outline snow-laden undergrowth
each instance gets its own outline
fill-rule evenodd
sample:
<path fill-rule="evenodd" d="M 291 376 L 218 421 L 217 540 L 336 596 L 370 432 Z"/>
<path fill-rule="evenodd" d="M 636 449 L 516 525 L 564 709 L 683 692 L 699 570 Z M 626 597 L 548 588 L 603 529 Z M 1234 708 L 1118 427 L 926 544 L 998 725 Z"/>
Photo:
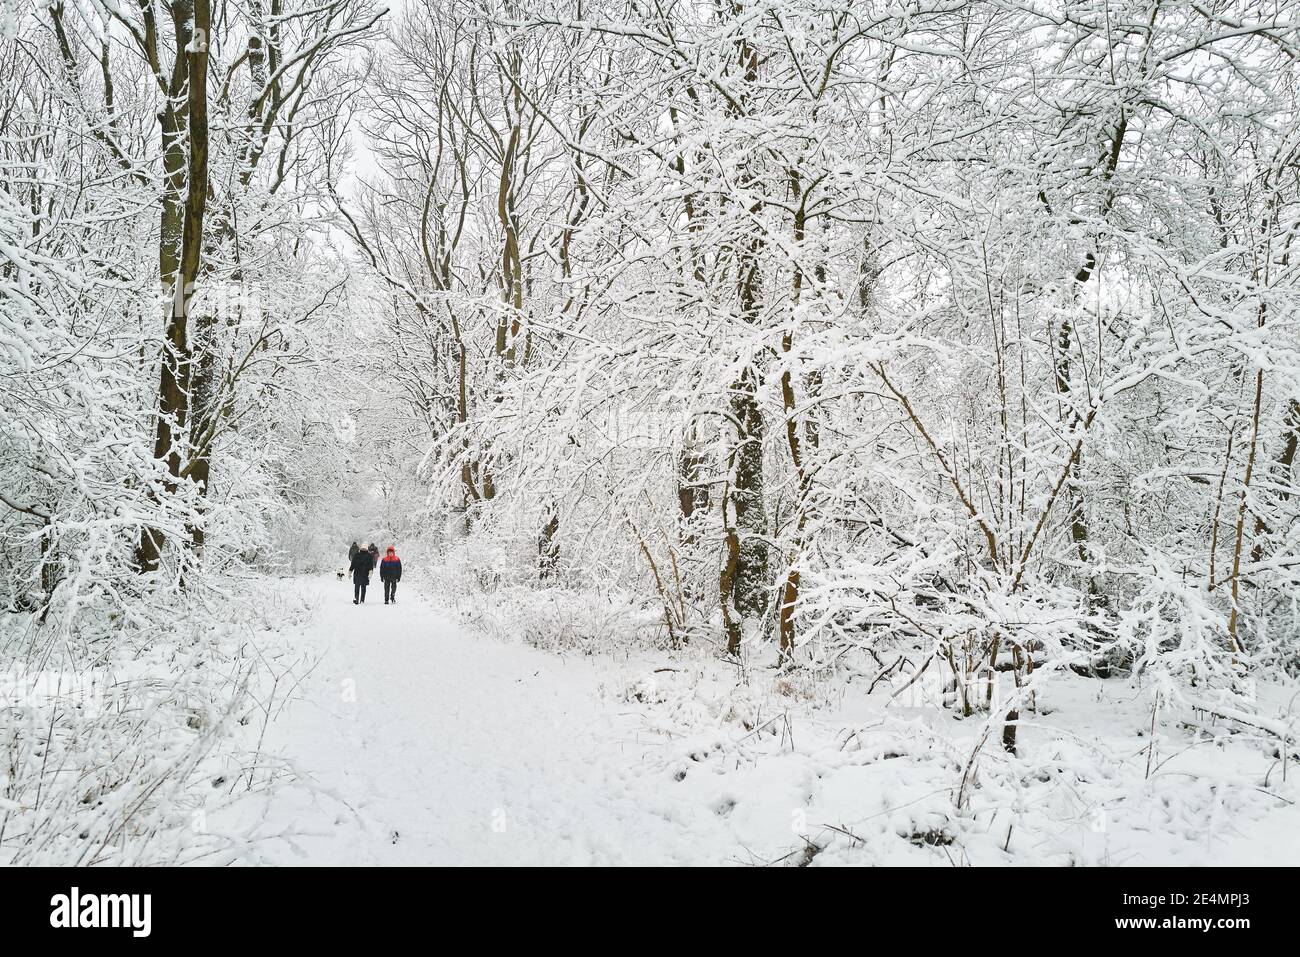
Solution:
<path fill-rule="evenodd" d="M 519 639 L 542 650 L 591 654 L 603 651 L 640 649 L 664 644 L 662 612 L 613 579 L 589 588 L 556 585 L 539 588 L 535 575 L 520 567 L 506 550 L 490 539 L 457 540 L 438 548 L 427 548 L 416 555 L 429 565 L 430 594 L 461 626 L 481 634 L 508 641 Z"/>
<path fill-rule="evenodd" d="M 273 639 L 277 631 L 301 618 L 304 608 L 259 578 L 206 583 L 161 606 L 133 605 L 131 615 L 106 608 L 84 608 L 67 628 L 16 613 L 0 617 L 0 865 L 154 865 L 227 862 L 247 852 L 243 836 L 210 828 L 208 816 L 254 792 L 273 786 L 283 767 L 259 746 L 267 725 L 309 665 L 300 655 L 290 655 Z"/>
<path fill-rule="evenodd" d="M 717 662 L 697 662 L 653 669 L 608 694 L 640 713 L 646 733 L 663 738 L 662 749 L 646 749 L 644 772 L 685 801 L 725 817 L 736 841 L 732 860 L 755 864 L 839 864 L 1070 865 L 1284 863 L 1300 849 L 1300 777 L 1294 743 L 1287 767 L 1275 735 L 1182 708 L 1152 711 L 1152 697 L 1132 681 L 1063 675 L 1038 696 L 1037 710 L 1023 712 L 1016 755 L 1002 750 L 984 719 L 963 717 L 922 694 L 894 696 L 888 683 L 867 694 L 866 682 L 852 680 L 832 694 L 765 669 L 740 675 Z M 1269 688 L 1261 705 L 1295 729 L 1300 722 L 1282 688 Z"/>

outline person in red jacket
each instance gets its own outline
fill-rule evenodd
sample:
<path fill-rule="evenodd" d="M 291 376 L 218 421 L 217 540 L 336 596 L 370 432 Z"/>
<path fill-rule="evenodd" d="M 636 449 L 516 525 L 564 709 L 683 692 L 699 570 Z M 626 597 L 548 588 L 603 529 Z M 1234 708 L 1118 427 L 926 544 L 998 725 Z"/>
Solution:
<path fill-rule="evenodd" d="M 385 604 L 395 603 L 396 587 L 401 577 L 402 567 L 400 558 L 396 555 L 395 548 L 391 546 L 386 549 L 386 554 L 380 564 L 380 576 L 384 586 L 384 596 Z"/>

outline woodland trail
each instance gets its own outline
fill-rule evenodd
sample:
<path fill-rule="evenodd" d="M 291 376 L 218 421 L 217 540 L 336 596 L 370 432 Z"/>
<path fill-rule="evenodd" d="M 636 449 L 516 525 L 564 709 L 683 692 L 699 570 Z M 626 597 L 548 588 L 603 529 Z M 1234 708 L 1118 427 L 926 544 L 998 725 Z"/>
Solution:
<path fill-rule="evenodd" d="M 460 632 L 404 582 L 399 603 L 386 607 L 373 588 L 365 606 L 351 605 L 351 584 L 318 577 L 286 582 L 315 609 L 313 620 L 289 639 L 320 660 L 268 734 L 267 748 L 290 759 L 301 777 L 315 785 L 312 795 L 292 787 L 271 801 L 262 832 L 290 828 L 298 834 L 289 842 L 270 840 L 261 852 L 269 863 L 418 865 L 671 863 L 684 842 L 664 814 L 653 810 L 656 781 L 644 779 L 633 748 L 636 717 L 605 714 L 599 703 L 600 665 L 588 658 L 563 657 Z"/>

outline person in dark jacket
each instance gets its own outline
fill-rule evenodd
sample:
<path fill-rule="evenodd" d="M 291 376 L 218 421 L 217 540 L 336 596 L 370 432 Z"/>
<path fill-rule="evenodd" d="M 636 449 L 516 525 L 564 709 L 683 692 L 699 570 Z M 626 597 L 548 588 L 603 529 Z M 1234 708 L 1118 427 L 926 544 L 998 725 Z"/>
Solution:
<path fill-rule="evenodd" d="M 348 554 L 349 562 L 351 562 L 355 557 L 358 551 L 360 551 L 360 547 L 356 541 L 353 541 L 349 549 Z"/>
<path fill-rule="evenodd" d="M 395 548 L 391 546 L 386 549 L 386 554 L 380 565 L 380 575 L 384 588 L 385 604 L 395 603 L 396 586 L 401 577 L 402 567 L 400 558 L 396 555 Z"/>
<path fill-rule="evenodd" d="M 371 553 L 367 550 L 359 550 L 352 559 L 349 568 L 352 573 L 354 585 L 354 604 L 364 603 L 367 588 L 371 572 L 375 566 Z"/>
<path fill-rule="evenodd" d="M 372 542 L 368 545 L 367 549 L 372 557 L 372 566 L 377 567 L 380 562 L 380 557 L 379 550 L 376 544 Z"/>

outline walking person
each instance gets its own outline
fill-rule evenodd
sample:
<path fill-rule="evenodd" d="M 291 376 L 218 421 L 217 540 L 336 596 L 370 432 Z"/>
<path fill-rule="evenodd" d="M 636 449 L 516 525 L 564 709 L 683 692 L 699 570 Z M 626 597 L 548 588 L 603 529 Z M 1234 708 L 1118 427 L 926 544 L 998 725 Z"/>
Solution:
<path fill-rule="evenodd" d="M 359 549 L 351 560 L 349 569 L 352 573 L 354 588 L 354 604 L 364 603 L 367 588 L 371 572 L 374 568 L 374 560 L 370 551 Z"/>
<path fill-rule="evenodd" d="M 360 548 L 359 544 L 355 541 L 353 541 L 348 551 L 348 558 L 350 563 L 355 557 Z"/>
<path fill-rule="evenodd" d="M 397 555 L 394 547 L 390 546 L 386 549 L 386 554 L 380 565 L 380 575 L 384 589 L 384 603 L 389 604 L 391 600 L 395 605 L 396 586 L 401 577 L 402 569 L 401 560 Z"/>
<path fill-rule="evenodd" d="M 372 542 L 366 547 L 372 558 L 372 567 L 377 567 L 380 562 L 380 557 L 379 550 L 376 544 Z"/>

